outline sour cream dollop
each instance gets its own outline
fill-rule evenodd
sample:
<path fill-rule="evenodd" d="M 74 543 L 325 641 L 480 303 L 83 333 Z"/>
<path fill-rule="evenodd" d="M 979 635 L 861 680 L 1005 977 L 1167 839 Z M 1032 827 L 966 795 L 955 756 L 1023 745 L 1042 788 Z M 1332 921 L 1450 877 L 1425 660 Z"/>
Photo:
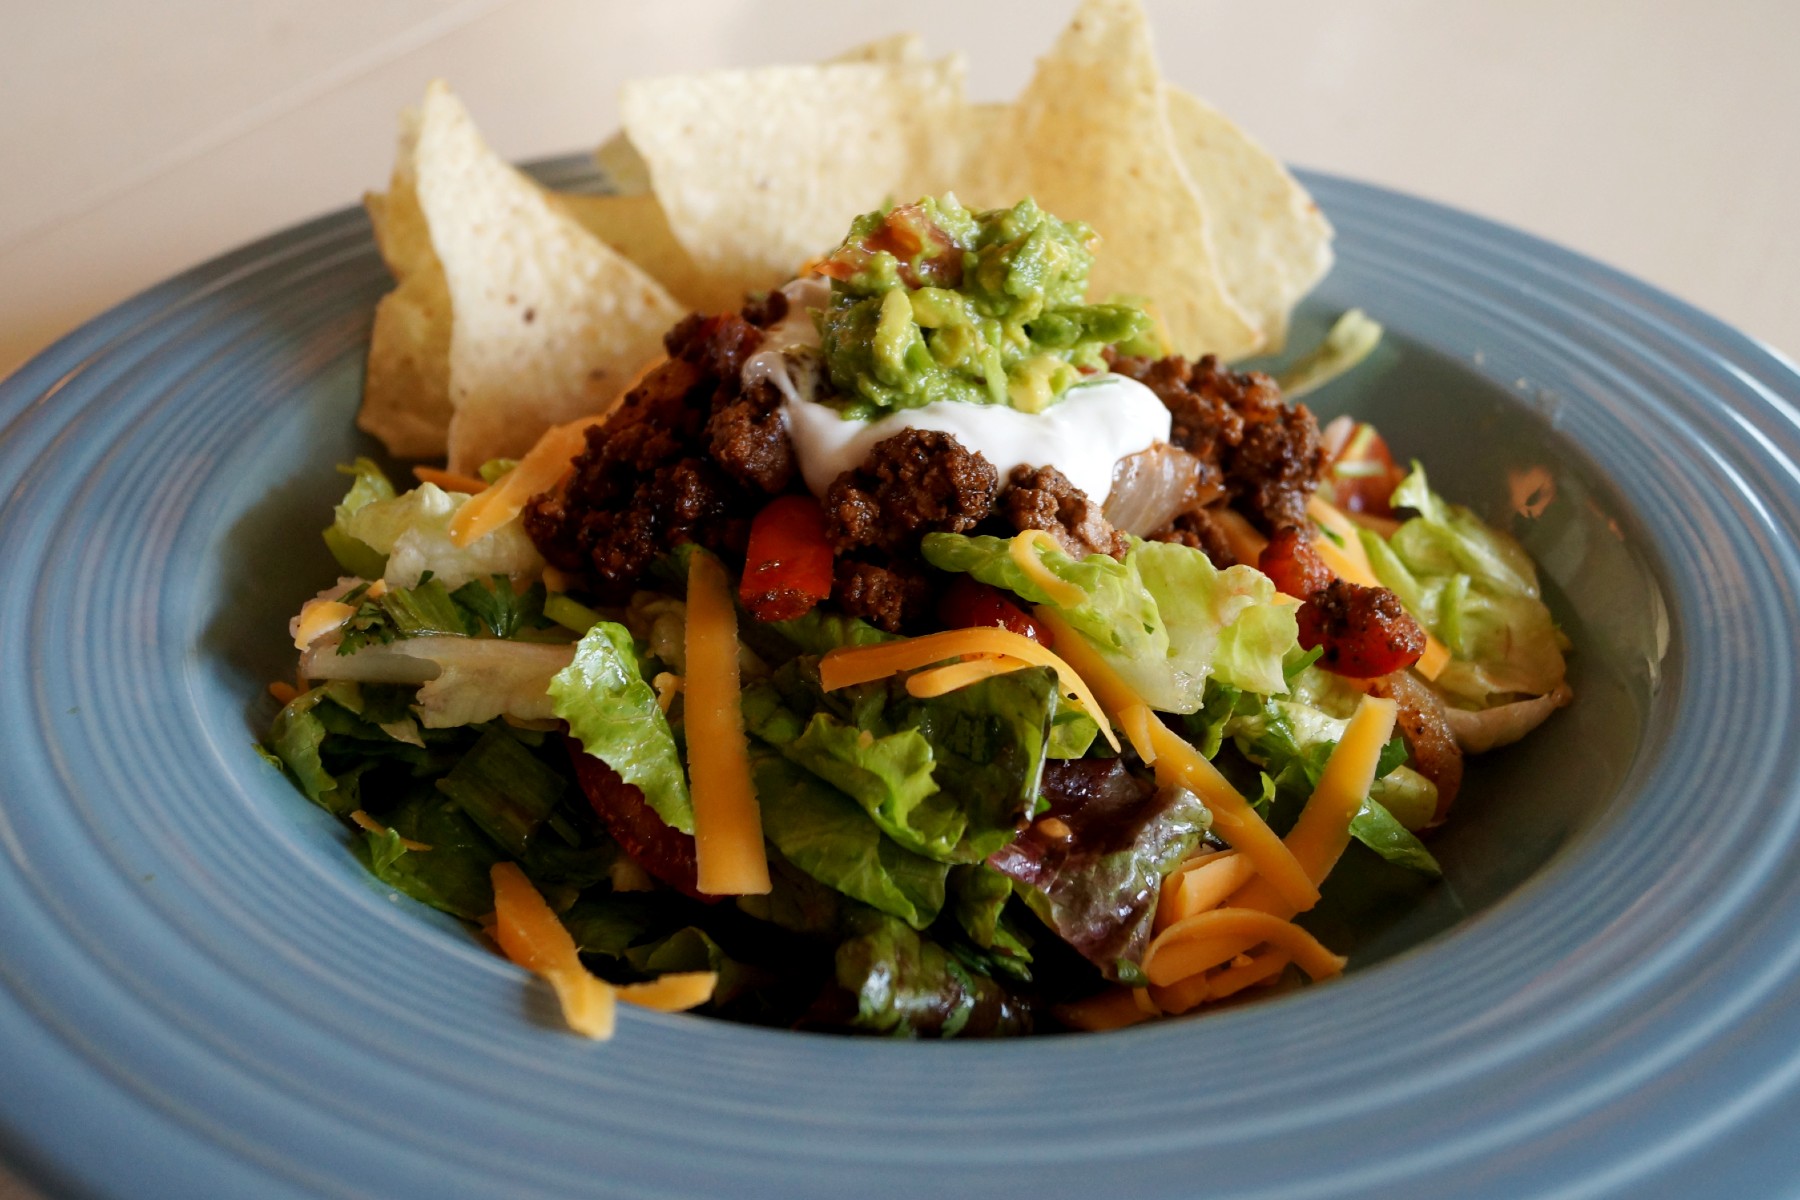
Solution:
<path fill-rule="evenodd" d="M 1054 466 L 1096 503 L 1103 504 L 1110 493 L 1117 461 L 1170 438 L 1171 413 L 1149 388 L 1128 377 L 1106 374 L 1070 389 L 1056 404 L 1036 414 L 1001 406 L 944 401 L 895 412 L 874 421 L 845 420 L 835 408 L 796 396 L 784 398 L 783 415 L 808 490 L 821 497 L 841 472 L 860 466 L 875 444 L 908 428 L 951 433 L 964 448 L 979 453 L 993 465 L 1003 482 L 1015 466 Z"/>
<path fill-rule="evenodd" d="M 767 380 L 783 394 L 783 417 L 806 486 L 821 499 L 840 473 L 862 465 L 875 443 L 909 428 L 947 432 L 967 450 L 979 453 L 993 465 L 1003 482 L 1015 466 L 1054 466 L 1098 505 L 1106 503 L 1118 461 L 1170 438 L 1171 413 L 1150 389 L 1127 377 L 1105 374 L 1077 385 L 1044 412 L 1028 413 L 1004 406 L 945 401 L 897 411 L 874 421 L 847 420 L 833 407 L 812 400 L 823 370 L 814 353 L 820 341 L 810 310 L 822 308 L 829 298 L 829 282 L 809 277 L 784 286 L 790 308 L 783 321 L 765 332 L 761 349 L 744 364 L 744 385 Z"/>

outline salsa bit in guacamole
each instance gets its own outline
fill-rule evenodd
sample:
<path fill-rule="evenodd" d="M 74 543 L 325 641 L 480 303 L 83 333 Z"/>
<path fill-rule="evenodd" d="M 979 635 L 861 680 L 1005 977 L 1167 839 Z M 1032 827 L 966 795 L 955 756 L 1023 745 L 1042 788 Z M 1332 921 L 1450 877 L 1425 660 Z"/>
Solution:
<path fill-rule="evenodd" d="M 367 866 L 387 887 L 482 926 L 511 958 L 550 980 L 576 1030 L 607 1036 L 615 1000 L 777 1026 L 908 1036 L 979 1036 L 1115 1027 L 1341 972 L 1346 960 L 1298 923 L 1341 858 L 1406 879 L 1438 874 L 1420 834 L 1448 818 L 1469 750 L 1518 737 L 1567 699 L 1561 642 L 1519 546 L 1396 465 L 1374 429 L 1348 420 L 1324 430 L 1267 375 L 1161 353 L 1144 309 L 1083 298 L 1098 239 L 1031 202 L 971 213 L 946 194 L 869 213 L 802 276 L 731 311 L 687 315 L 612 412 L 551 430 L 524 456 L 401 491 L 365 459 L 325 538 L 346 574 L 292 622 L 303 685 L 275 718 L 267 748 L 309 798 L 350 823 Z"/>

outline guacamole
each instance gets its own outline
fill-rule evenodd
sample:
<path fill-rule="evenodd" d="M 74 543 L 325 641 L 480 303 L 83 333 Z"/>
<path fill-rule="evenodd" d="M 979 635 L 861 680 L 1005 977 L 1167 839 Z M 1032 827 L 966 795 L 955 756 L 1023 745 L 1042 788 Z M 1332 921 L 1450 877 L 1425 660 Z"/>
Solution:
<path fill-rule="evenodd" d="M 1085 374 L 1104 369 L 1103 349 L 1114 344 L 1131 353 L 1155 353 L 1153 322 L 1143 310 L 1128 304 L 1085 304 L 1083 299 L 1097 239 L 1086 223 L 1059 220 L 1027 198 L 1009 209 L 970 213 L 949 194 L 861 215 L 845 240 L 819 267 L 833 281 L 831 298 L 820 319 L 822 349 L 831 381 L 844 400 L 846 415 L 866 418 L 942 400 L 1007 405 L 1030 413 L 1044 410 Z"/>

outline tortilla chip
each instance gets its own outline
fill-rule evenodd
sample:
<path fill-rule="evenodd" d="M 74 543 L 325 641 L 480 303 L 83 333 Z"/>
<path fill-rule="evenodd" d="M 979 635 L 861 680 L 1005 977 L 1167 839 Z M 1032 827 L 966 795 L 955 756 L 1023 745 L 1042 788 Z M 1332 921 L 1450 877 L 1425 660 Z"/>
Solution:
<path fill-rule="evenodd" d="M 912 198 L 943 189 L 954 172 L 958 145 L 945 131 L 956 129 L 963 113 L 963 63 L 956 57 L 936 63 L 860 63 L 725 71 L 628 83 L 620 96 L 626 133 L 649 167 L 651 180 L 676 237 L 701 271 L 735 293 L 766 289 L 787 280 L 801 263 L 839 242 L 853 217 L 895 198 Z"/>
<path fill-rule="evenodd" d="M 448 365 L 451 319 L 450 296 L 417 195 L 414 162 L 419 123 L 417 110 L 402 113 L 402 129 L 388 193 L 369 193 L 364 199 L 380 252 L 398 284 L 377 305 L 365 375 L 362 405 L 357 417 L 357 426 L 381 440 L 391 454 L 407 459 L 442 456 L 451 412 L 448 389 Z"/>
<path fill-rule="evenodd" d="M 648 166 L 624 132 L 620 130 L 594 151 L 594 160 L 605 182 L 604 186 L 610 194 L 622 196 L 648 195 L 652 190 Z"/>
<path fill-rule="evenodd" d="M 1198 98 L 1166 83 L 1164 93 L 1174 144 L 1208 214 L 1218 269 L 1231 296 L 1263 328 L 1265 354 L 1279 351 L 1285 342 L 1289 315 L 1299 300 L 1324 276 L 1332 264 L 1331 227 L 1309 195 L 1278 160 L 1222 114 Z"/>
<path fill-rule="evenodd" d="M 1220 271 L 1207 210 L 1175 151 L 1146 17 L 1135 0 L 1086 0 L 997 132 L 977 152 L 972 181 L 981 205 L 1010 204 L 1026 193 L 1060 218 L 1086 220 L 1103 239 L 1088 290 L 1093 298 L 1130 295 L 1146 298 L 1160 317 L 1175 350 L 1190 356 L 1212 351 L 1230 360 L 1256 352 L 1264 341 L 1256 323 L 1234 300 Z"/>
<path fill-rule="evenodd" d="M 911 33 L 899 33 L 880 38 L 851 48 L 826 60 L 826 64 L 904 64 L 921 65 L 926 62 L 924 41 L 919 35 Z"/>
<path fill-rule="evenodd" d="M 681 304 L 693 310 L 707 313 L 737 310 L 744 302 L 744 294 L 731 291 L 700 271 L 675 237 L 655 194 L 611 195 L 552 193 L 555 203 L 585 228 L 657 280 Z"/>
<path fill-rule="evenodd" d="M 606 409 L 642 363 L 660 352 L 662 334 L 686 311 L 652 278 L 583 228 L 533 183 L 494 154 L 480 136 L 462 105 L 440 81 L 427 91 L 416 153 L 418 197 L 446 278 L 452 305 L 448 392 L 454 409 L 448 436 L 450 470 L 472 473 L 486 459 L 519 456 L 547 427 Z"/>

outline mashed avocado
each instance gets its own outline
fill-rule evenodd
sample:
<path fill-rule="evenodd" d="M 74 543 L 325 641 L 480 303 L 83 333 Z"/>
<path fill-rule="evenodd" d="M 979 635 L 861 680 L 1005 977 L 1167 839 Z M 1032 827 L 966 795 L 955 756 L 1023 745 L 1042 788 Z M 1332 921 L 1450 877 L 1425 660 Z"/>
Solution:
<path fill-rule="evenodd" d="M 845 400 L 846 414 L 866 418 L 942 400 L 1008 405 L 1027 412 L 1042 411 L 1085 373 L 1105 369 L 1101 351 L 1110 344 L 1132 353 L 1155 352 L 1152 321 L 1141 309 L 1125 304 L 1084 304 L 1095 234 L 1085 223 L 1060 221 L 1027 198 L 1011 208 L 971 214 L 948 194 L 859 216 L 844 243 L 821 264 L 820 271 L 833 280 L 831 298 L 820 320 L 822 348 L 831 381 Z"/>

